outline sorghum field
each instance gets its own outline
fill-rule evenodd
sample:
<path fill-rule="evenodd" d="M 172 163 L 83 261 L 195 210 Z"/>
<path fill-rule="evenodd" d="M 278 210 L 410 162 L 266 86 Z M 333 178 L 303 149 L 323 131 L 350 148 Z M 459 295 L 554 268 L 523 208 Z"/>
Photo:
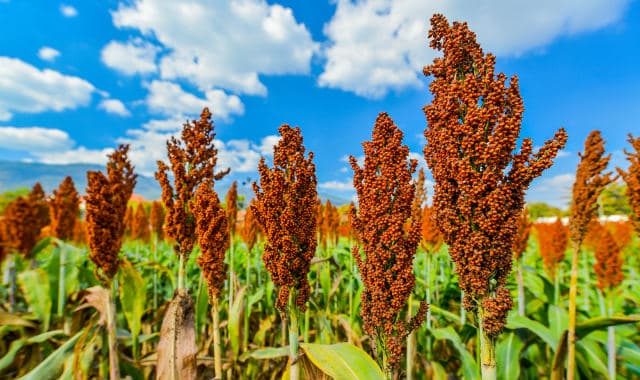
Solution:
<path fill-rule="evenodd" d="M 640 379 L 640 138 L 629 135 L 626 170 L 611 167 L 600 132 L 591 131 L 580 154 L 570 211 L 543 220 L 523 202 L 529 184 L 552 165 L 568 139 L 562 128 L 546 142 L 519 140 L 523 109 L 517 78 L 494 72 L 495 56 L 483 52 L 465 23 L 450 23 L 439 14 L 431 19 L 430 45 L 443 54 L 424 68 L 434 100 L 423 108 L 426 115 L 424 157 L 435 183 L 433 195 L 426 192 L 425 174 L 410 157 L 401 132 L 389 115 L 380 112 L 368 141 L 350 159 L 358 202 L 339 206 L 319 200 L 313 153 L 306 149 L 301 128 L 281 125 L 272 161 L 261 160 L 251 199 L 239 196 L 236 182 L 226 194 L 218 194 L 215 184 L 230 172 L 217 166 L 212 112 L 205 108 L 198 119 L 185 124 L 180 137 L 166 141 L 166 160 L 158 162 L 156 177 L 162 188 L 162 200 L 150 202 L 131 199 L 137 179 L 125 144 L 113 151 L 103 172 L 87 172 L 88 188 L 78 190 L 69 176 L 49 195 L 39 185 L 4 205 L 0 227 L 3 285 L 0 289 L 0 377 L 8 379 L 324 379 Z M 616 219 L 605 217 L 603 192 L 622 186 L 629 213 Z"/>

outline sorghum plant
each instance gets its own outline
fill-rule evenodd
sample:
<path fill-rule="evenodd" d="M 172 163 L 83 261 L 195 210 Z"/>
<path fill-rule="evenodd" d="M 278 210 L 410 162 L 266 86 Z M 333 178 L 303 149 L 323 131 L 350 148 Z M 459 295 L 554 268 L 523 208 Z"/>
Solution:
<path fill-rule="evenodd" d="M 237 181 L 233 181 L 233 182 L 226 195 L 225 201 L 226 205 L 226 213 L 228 229 L 227 232 L 229 233 L 231 242 L 229 246 L 230 251 L 229 254 L 229 261 L 230 271 L 228 293 L 228 307 L 230 311 L 233 304 L 235 292 L 235 277 L 234 264 L 235 260 L 234 255 L 234 244 L 236 232 L 237 216 L 238 211 L 237 200 L 238 196 L 237 189 Z"/>
<path fill-rule="evenodd" d="M 158 240 L 163 240 L 164 236 L 164 232 L 163 230 L 165 215 L 165 211 L 160 201 L 154 201 L 151 206 L 150 213 L 149 217 L 152 231 L 154 232 Z"/>
<path fill-rule="evenodd" d="M 578 270 L 578 261 L 579 251 L 591 221 L 596 215 L 598 207 L 597 201 L 604 188 L 614 180 L 611 172 L 602 174 L 609 162 L 610 156 L 604 156 L 604 142 L 599 131 L 594 130 L 587 136 L 584 153 L 579 154 L 581 159 L 576 172 L 576 178 L 573 188 L 573 194 L 569 227 L 572 246 L 572 251 L 569 310 L 568 347 L 567 380 L 575 380 L 575 335 Z"/>
<path fill-rule="evenodd" d="M 185 289 L 185 268 L 186 262 L 193 249 L 196 240 L 195 223 L 191 208 L 197 186 L 206 179 L 219 180 L 229 173 L 230 169 L 214 174 L 218 152 L 213 143 L 215 136 L 211 115 L 208 108 L 204 108 L 199 119 L 183 125 L 180 140 L 174 137 L 167 141 L 167 153 L 171 167 L 161 161 L 157 161 L 158 171 L 154 174 L 162 189 L 162 200 L 167 210 L 165 231 L 168 236 L 176 240 L 174 251 L 179 257 L 180 262 L 179 267 L 178 288 Z M 172 188 L 168 173 L 169 169 L 173 173 L 174 185 Z"/>
<path fill-rule="evenodd" d="M 417 165 L 417 160 L 408 160 L 409 148 L 402 144 L 403 134 L 386 113 L 381 113 L 376 120 L 371 141 L 363 142 L 365 156 L 363 168 L 359 166 L 355 157 L 349 157 L 354 173 L 354 185 L 358 198 L 358 209 L 352 208 L 350 212 L 351 224 L 362 246 L 354 246 L 352 252 L 360 272 L 364 287 L 361 297 L 361 313 L 364 331 L 375 341 L 376 358 L 389 377 L 396 376 L 403 357 L 404 339 L 425 320 L 428 305 L 423 301 L 416 315 L 407 321 L 405 309 L 415 285 L 413 262 L 420 237 L 421 220 L 412 217 L 415 188 L 412 177 Z M 411 223 L 408 230 L 404 227 L 409 219 Z M 364 253 L 364 259 L 359 251 L 361 247 Z"/>
<path fill-rule="evenodd" d="M 73 234 L 75 222 L 79 214 L 79 195 L 75 188 L 72 178 L 68 175 L 60 185 L 58 189 L 53 191 L 53 195 L 49 203 L 49 207 L 51 218 L 51 234 L 61 240 L 69 240 L 73 238 Z"/>
<path fill-rule="evenodd" d="M 524 206 L 524 192 L 535 178 L 552 165 L 559 149 L 563 148 L 568 136 L 562 128 L 534 154 L 531 139 L 524 139 L 519 152 L 515 152 L 521 127 L 523 104 L 519 91 L 517 76 L 512 76 L 508 87 L 506 74 L 494 72 L 495 56 L 483 52 L 466 23 L 454 22 L 451 26 L 443 15 L 434 15 L 431 20 L 430 47 L 443 52 L 443 57 L 434 59 L 433 64 L 424 68 L 424 75 L 435 77 L 429 86 L 433 96 L 432 103 L 424 107 L 428 125 L 424 133 L 427 140 L 424 150 L 424 157 L 435 181 L 433 205 L 440 228 L 459 277 L 459 285 L 464 292 L 466 309 L 477 312 L 481 343 L 481 363 L 483 378 L 496 378 L 494 343 L 504 326 L 512 301 L 508 289 L 504 286 L 512 265 L 512 244 L 517 231 L 517 221 Z"/>
<path fill-rule="evenodd" d="M 38 225 L 32 227 L 39 230 L 50 224 L 51 220 L 49 212 L 49 206 L 46 197 L 46 195 L 40 183 L 36 183 L 33 187 L 31 191 L 28 195 L 29 200 L 38 211 Z"/>
<path fill-rule="evenodd" d="M 107 292 L 109 296 L 106 313 L 109 350 L 109 371 L 111 380 L 119 379 L 119 367 L 117 355 L 116 324 L 113 279 L 119 268 L 120 262 L 119 254 L 124 234 L 124 219 L 128 202 L 135 186 L 137 175 L 133 173 L 133 168 L 127 156 L 129 145 L 120 145 L 108 158 L 106 175 L 99 171 L 91 171 L 87 172 L 88 182 L 86 204 L 86 214 L 87 230 L 90 252 L 89 257 L 94 263 L 96 267 L 94 271 L 95 276 L 102 282 L 104 287 L 112 290 Z"/>
<path fill-rule="evenodd" d="M 150 224 L 144 207 L 141 202 L 136 208 L 134 213 L 131 238 L 139 240 L 144 242 L 148 242 L 150 237 Z"/>
<path fill-rule="evenodd" d="M 273 168 L 268 168 L 263 157 L 259 163 L 260 185 L 253 183 L 253 189 L 256 195 L 256 202 L 250 207 L 266 236 L 262 259 L 271 276 L 272 281 L 279 288 L 276 305 L 284 322 L 288 312 L 291 379 L 298 379 L 300 370 L 297 359 L 299 328 L 298 323 L 300 311 L 304 311 L 311 291 L 307 277 L 317 244 L 316 218 L 317 182 L 313 161 L 313 152 L 309 152 L 306 159 L 300 127 L 293 128 L 285 124 L 278 129 L 281 137 L 274 149 Z"/>
<path fill-rule="evenodd" d="M 565 258 L 568 242 L 569 230 L 558 217 L 554 223 L 537 223 L 535 227 L 539 244 L 539 252 L 542 258 L 543 264 L 549 274 L 550 278 L 554 280 L 555 300 L 556 303 L 560 302 L 559 295 L 559 266 Z"/>
<path fill-rule="evenodd" d="M 518 311 L 519 315 L 524 316 L 525 314 L 525 294 L 522 271 L 523 261 L 523 255 L 527 248 L 531 228 L 532 224 L 529 220 L 528 215 L 529 213 L 526 207 L 521 214 L 520 218 L 518 220 L 518 229 L 514 241 L 512 249 L 514 258 L 517 263 L 517 273 L 518 295 Z"/>
<path fill-rule="evenodd" d="M 213 187 L 213 182 L 211 178 L 207 178 L 198 186 L 195 198 L 195 202 L 192 207 L 196 222 L 196 232 L 201 253 L 197 260 L 208 287 L 209 302 L 212 307 L 214 350 L 214 367 L 216 379 L 222 379 L 222 370 L 219 317 L 219 299 L 227 273 L 225 262 L 225 253 L 229 246 L 230 239 L 229 228 L 229 219 L 219 201 L 218 196 Z"/>
<path fill-rule="evenodd" d="M 626 194 L 628 197 L 633 213 L 631 216 L 631 221 L 637 234 L 640 234 L 640 137 L 634 138 L 630 133 L 628 141 L 636 152 L 624 150 L 628 162 L 629 160 L 629 166 L 626 172 L 618 167 L 617 170 L 620 175 L 627 185 Z"/>
<path fill-rule="evenodd" d="M 596 263 L 594 267 L 598 282 L 598 287 L 605 297 L 608 305 L 608 316 L 612 316 L 614 311 L 614 291 L 621 283 L 624 279 L 622 268 L 623 261 L 620 256 L 621 249 L 616 243 L 611 233 L 604 228 L 599 243 L 596 248 L 595 253 Z M 608 326 L 608 362 L 609 378 L 616 379 L 616 353 L 615 330 L 613 326 Z"/>

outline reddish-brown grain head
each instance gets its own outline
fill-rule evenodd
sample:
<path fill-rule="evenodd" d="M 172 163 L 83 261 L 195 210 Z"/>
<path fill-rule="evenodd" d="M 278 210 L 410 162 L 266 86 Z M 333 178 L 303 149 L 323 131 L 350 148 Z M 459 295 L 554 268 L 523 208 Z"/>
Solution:
<path fill-rule="evenodd" d="M 554 223 L 539 223 L 535 224 L 536 232 L 539 244 L 539 252 L 543 260 L 543 263 L 552 278 L 555 276 L 558 266 L 564 259 L 569 240 L 569 232 L 568 227 L 563 224 L 559 217 Z"/>
<path fill-rule="evenodd" d="M 151 231 L 149 219 L 146 212 L 143 204 L 139 203 L 134 212 L 131 238 L 145 242 L 149 241 Z"/>
<path fill-rule="evenodd" d="M 595 253 L 596 262 L 594 268 L 598 282 L 598 286 L 602 291 L 611 290 L 617 287 L 624 279 L 624 275 L 622 269 L 623 262 L 620 256 L 620 249 L 613 238 L 612 234 L 607 229 L 603 229 L 600 240 L 596 248 Z"/>
<path fill-rule="evenodd" d="M 451 26 L 443 15 L 433 15 L 429 34 L 431 47 L 443 52 L 443 57 L 435 58 L 432 64 L 424 68 L 424 74 L 433 77 L 430 87 L 433 97 L 432 103 L 424 107 L 428 126 L 424 133 L 427 141 L 424 150 L 424 157 L 435 181 L 433 201 L 435 216 L 456 268 L 462 290 L 476 304 L 485 297 L 497 298 L 499 289 L 505 284 L 512 265 L 512 249 L 517 230 L 517 222 L 524 205 L 524 193 L 532 181 L 551 165 L 559 150 L 564 147 L 568 136 L 562 128 L 534 154 L 531 139 L 524 138 L 518 152 L 517 147 L 524 108 L 516 76 L 511 77 L 507 85 L 507 75 L 495 72 L 495 56 L 484 53 L 466 23 L 454 22 Z M 499 309 L 494 315 L 504 315 Z"/>
<path fill-rule="evenodd" d="M 256 203 L 250 207 L 266 236 L 262 259 L 271 276 L 273 283 L 279 287 L 276 308 L 282 311 L 286 308 L 290 290 L 295 287 L 297 293 L 296 304 L 303 311 L 310 292 L 307 276 L 317 244 L 316 210 L 317 192 L 317 181 L 313 159 L 313 153 L 309 152 L 306 158 L 302 135 L 299 127 L 293 128 L 285 124 L 279 128 L 280 140 L 274 148 L 273 167 L 269 169 L 263 157 L 259 163 L 260 185 L 253 183 L 253 189 L 256 195 Z"/>
<path fill-rule="evenodd" d="M 628 141 L 634 150 L 630 151 L 624 150 L 629 165 L 626 172 L 619 168 L 616 169 L 627 185 L 626 194 L 633 212 L 631 216 L 631 221 L 637 234 L 640 234 L 640 137 L 634 138 L 630 133 Z"/>
<path fill-rule="evenodd" d="M 237 185 L 237 181 L 233 181 L 233 182 L 227 193 L 225 198 L 226 208 L 226 213 L 228 221 L 229 231 L 232 236 L 235 236 L 236 232 L 237 217 L 238 211 L 238 207 L 237 202 L 238 198 Z"/>
<path fill-rule="evenodd" d="M 75 188 L 72 178 L 68 175 L 60 185 L 58 189 L 53 191 L 53 196 L 49 202 L 49 206 L 51 218 L 51 233 L 56 237 L 62 240 L 71 240 L 73 237 L 74 226 L 79 213 L 79 195 Z"/>
<path fill-rule="evenodd" d="M 163 229 L 165 217 L 165 211 L 163 206 L 160 201 L 153 201 L 151 206 L 150 213 L 149 217 L 152 231 L 156 234 L 158 240 L 164 240 L 164 233 Z"/>

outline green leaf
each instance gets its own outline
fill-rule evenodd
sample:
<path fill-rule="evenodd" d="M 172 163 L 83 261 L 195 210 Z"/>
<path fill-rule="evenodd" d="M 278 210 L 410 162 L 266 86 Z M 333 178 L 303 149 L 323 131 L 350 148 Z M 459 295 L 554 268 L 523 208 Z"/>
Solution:
<path fill-rule="evenodd" d="M 56 379 L 60 373 L 68 356 L 73 353 L 75 344 L 84 332 L 85 331 L 80 331 L 52 353 L 34 369 L 24 376 L 19 379 L 24 380 L 41 380 Z"/>
<path fill-rule="evenodd" d="M 640 322 L 640 315 L 631 315 L 629 316 L 599 317 L 589 319 L 585 321 L 581 322 L 576 325 L 576 336 L 583 337 L 596 330 L 612 326 L 623 324 Z"/>
<path fill-rule="evenodd" d="M 199 276 L 198 289 L 196 297 L 195 306 L 195 324 L 196 336 L 199 338 L 201 334 L 202 327 L 206 324 L 209 313 L 208 314 L 209 306 L 209 302 L 207 285 L 202 276 Z"/>
<path fill-rule="evenodd" d="M 539 337 L 548 345 L 555 351 L 557 349 L 558 341 L 554 337 L 551 331 L 546 327 L 539 322 L 535 321 L 523 316 L 520 316 L 515 313 L 510 313 L 508 317 L 506 327 L 509 329 L 515 329 L 522 328 L 527 329 Z"/>
<path fill-rule="evenodd" d="M 20 326 L 32 328 L 36 328 L 37 325 L 30 321 L 22 318 L 16 315 L 0 311 L 0 326 Z"/>
<path fill-rule="evenodd" d="M 124 314 L 131 332 L 133 343 L 134 356 L 137 360 L 137 342 L 141 327 L 141 322 L 146 303 L 146 293 L 144 280 L 140 274 L 132 265 L 129 261 L 123 258 L 120 267 L 119 275 L 120 283 L 119 290 L 120 300 Z"/>
<path fill-rule="evenodd" d="M 461 322 L 461 317 L 456 314 L 446 310 L 440 308 L 434 305 L 429 305 L 432 314 L 437 315 L 441 315 L 452 321 L 456 322 L 458 324 L 462 323 Z"/>
<path fill-rule="evenodd" d="M 520 375 L 520 354 L 525 344 L 516 336 L 515 332 L 511 332 L 506 334 L 506 338 L 498 342 L 496 349 L 496 357 L 498 373 L 498 378 L 507 380 L 514 379 L 518 379 Z"/>
<path fill-rule="evenodd" d="M 240 335 L 241 325 L 243 321 L 241 317 L 242 311 L 245 301 L 246 286 L 239 288 L 236 294 L 234 300 L 231 310 L 228 317 L 228 328 L 230 344 L 233 352 L 237 356 L 240 350 Z"/>
<path fill-rule="evenodd" d="M 548 305 L 548 320 L 550 331 L 553 336 L 553 340 L 557 342 L 561 338 L 562 334 L 568 327 L 568 313 L 565 309 L 555 305 Z"/>
<path fill-rule="evenodd" d="M 594 341 L 590 339 L 584 339 L 577 342 L 576 347 L 576 351 L 584 356 L 589 367 L 604 376 L 605 379 L 608 375 L 607 355 L 598 344 Z"/>
<path fill-rule="evenodd" d="M 269 347 L 257 349 L 252 351 L 248 351 L 244 353 L 239 357 L 239 361 L 243 362 L 250 358 L 258 360 L 264 360 L 273 359 L 281 357 L 287 357 L 289 354 L 289 346 L 285 346 L 283 347 Z"/>
<path fill-rule="evenodd" d="M 16 355 L 22 347 L 31 344 L 35 344 L 44 342 L 50 339 L 51 337 L 59 335 L 64 335 L 64 331 L 60 330 L 55 330 L 53 331 L 47 332 L 28 338 L 24 338 L 16 340 L 12 342 L 10 347 L 5 356 L 0 359 L 0 372 L 12 364 L 14 360 Z"/>
<path fill-rule="evenodd" d="M 36 243 L 36 244 L 32 249 L 28 256 L 29 257 L 34 257 L 39 253 L 49 246 L 53 238 L 49 237 L 45 237 Z"/>
<path fill-rule="evenodd" d="M 48 331 L 51 314 L 52 303 L 50 295 L 50 287 L 47 273 L 42 269 L 35 269 L 22 272 L 19 276 L 19 281 L 23 292 L 35 316 L 43 323 L 43 327 L 42 331 Z"/>
<path fill-rule="evenodd" d="M 341 343 L 329 345 L 302 343 L 299 345 L 303 349 L 306 356 L 318 369 L 335 380 L 356 380 L 360 379 L 373 380 L 379 379 L 384 380 L 385 376 L 374 360 L 362 350 L 352 344 L 346 343 Z"/>
<path fill-rule="evenodd" d="M 468 352 L 457 332 L 453 328 L 452 326 L 449 326 L 445 328 L 432 329 L 431 332 L 436 339 L 445 339 L 451 342 L 459 353 L 461 358 L 464 376 L 466 380 L 478 379 L 479 376 L 477 371 L 478 367 L 476 362 L 472 355 Z"/>

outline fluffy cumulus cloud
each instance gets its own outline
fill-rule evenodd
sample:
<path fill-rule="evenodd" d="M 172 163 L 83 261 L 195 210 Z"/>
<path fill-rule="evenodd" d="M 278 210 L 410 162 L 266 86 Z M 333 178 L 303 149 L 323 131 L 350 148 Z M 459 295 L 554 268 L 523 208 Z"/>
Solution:
<path fill-rule="evenodd" d="M 630 0 L 550 1 L 500 0 L 489 4 L 483 1 L 443 0 L 428 1 L 420 0 L 338 0 L 334 16 L 325 27 L 325 33 L 329 40 L 324 53 L 326 64 L 319 78 L 319 85 L 350 91 L 362 96 L 376 98 L 384 96 L 388 91 L 421 86 L 422 67 L 432 61 L 435 54 L 428 46 L 427 35 L 431 14 L 442 13 L 451 21 L 458 20 L 467 21 L 486 51 L 490 51 L 498 55 L 518 55 L 534 49 L 542 48 L 561 36 L 570 35 L 603 27 L 617 21 L 624 12 Z"/>
<path fill-rule="evenodd" d="M 116 99 L 105 99 L 100 102 L 98 107 L 108 113 L 113 114 L 120 116 L 126 117 L 131 115 L 130 111 L 126 107 L 120 100 Z"/>
<path fill-rule="evenodd" d="M 346 192 L 356 192 L 353 186 L 353 182 L 350 180 L 341 181 L 337 181 L 333 180 L 333 181 L 322 182 L 318 184 L 318 188 L 325 190 L 333 191 Z"/>
<path fill-rule="evenodd" d="M 113 153 L 113 148 L 97 149 L 91 149 L 81 146 L 79 147 L 59 152 L 45 151 L 31 153 L 37 158 L 36 161 L 48 164 L 61 164 L 84 163 L 102 165 L 106 164 L 107 160 L 107 155 Z"/>
<path fill-rule="evenodd" d="M 85 80 L 78 77 L 65 75 L 59 72 L 48 69 L 41 70 L 18 59 L 0 56 L 0 101 L 0 121 L 8 121 L 16 112 L 31 113 L 37 113 L 47 111 L 62 111 L 88 105 L 95 89 L 93 85 Z"/>
<path fill-rule="evenodd" d="M 138 0 L 131 2 L 122 2 L 112 14 L 115 27 L 138 29 L 145 37 L 153 37 L 170 52 L 160 58 L 160 76 L 168 80 L 185 79 L 203 91 L 220 88 L 239 93 L 264 95 L 268 91 L 259 78 L 260 74 L 272 75 L 285 74 L 307 74 L 310 70 L 310 61 L 317 48 L 305 26 L 296 20 L 291 9 L 262 0 L 192 0 L 184 1 L 162 0 Z"/>
<path fill-rule="evenodd" d="M 61 4 L 59 9 L 60 9 L 61 14 L 65 17 L 70 18 L 76 17 L 78 14 L 78 12 L 76 8 L 70 5 L 66 4 Z"/>
<path fill-rule="evenodd" d="M 56 58 L 60 55 L 59 51 L 53 48 L 46 46 L 45 46 L 38 50 L 38 57 L 43 60 L 51 62 L 55 61 Z"/>
<path fill-rule="evenodd" d="M 70 138 L 67 132 L 58 129 L 38 127 L 26 127 L 0 126 L 0 148 L 24 151 L 40 151 L 44 150 L 59 151 L 70 148 L 75 143 Z"/>
<path fill-rule="evenodd" d="M 223 91 L 218 89 L 206 90 L 204 98 L 200 98 L 183 90 L 181 86 L 175 83 L 166 81 L 155 80 L 146 85 L 149 91 L 146 100 L 147 105 L 151 112 L 168 116 L 198 113 L 205 107 L 209 107 L 215 118 L 229 119 L 232 114 L 240 115 L 244 113 L 244 106 L 237 95 L 229 95 Z"/>
<path fill-rule="evenodd" d="M 572 186 L 575 181 L 575 173 L 566 173 L 553 176 L 540 178 L 534 181 L 530 188 L 526 193 L 526 201 L 531 203 L 534 202 L 542 202 L 564 209 L 571 201 Z"/>
<path fill-rule="evenodd" d="M 157 73 L 156 56 L 161 48 L 139 38 L 134 38 L 125 43 L 117 41 L 111 41 L 101 50 L 101 60 L 105 65 L 126 75 L 143 74 Z"/>

